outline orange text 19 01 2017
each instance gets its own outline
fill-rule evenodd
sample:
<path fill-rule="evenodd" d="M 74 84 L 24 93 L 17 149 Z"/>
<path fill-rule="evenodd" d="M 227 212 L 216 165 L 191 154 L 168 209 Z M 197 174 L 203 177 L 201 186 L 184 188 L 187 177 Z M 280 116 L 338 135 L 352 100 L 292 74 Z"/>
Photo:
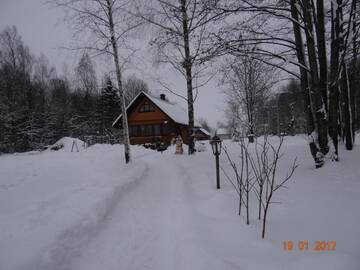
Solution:
<path fill-rule="evenodd" d="M 306 251 L 335 251 L 336 249 L 336 241 L 327 241 L 319 240 L 311 242 L 312 241 L 305 240 L 295 241 L 287 240 L 282 242 L 284 251 L 291 251 L 295 250 Z"/>

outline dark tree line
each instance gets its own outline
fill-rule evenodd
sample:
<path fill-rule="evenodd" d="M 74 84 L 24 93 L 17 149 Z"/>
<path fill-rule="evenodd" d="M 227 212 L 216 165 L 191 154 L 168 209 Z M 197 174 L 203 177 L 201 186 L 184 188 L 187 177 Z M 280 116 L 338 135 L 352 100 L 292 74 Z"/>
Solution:
<path fill-rule="evenodd" d="M 292 79 L 287 84 L 280 88 L 278 93 L 269 95 L 266 99 L 263 99 L 258 107 L 256 120 L 254 123 L 255 136 L 260 136 L 265 134 L 276 135 L 283 134 L 287 135 L 304 134 L 307 132 L 307 122 L 305 110 L 305 106 L 303 98 L 303 94 L 299 80 Z M 234 118 L 241 113 L 240 106 L 237 106 L 231 102 L 227 102 L 227 116 L 229 120 L 227 123 L 227 127 L 231 130 L 237 129 L 243 126 L 244 131 L 248 130 L 246 124 L 242 125 L 241 121 L 234 121 Z M 360 93 L 356 92 L 356 95 L 353 100 L 355 108 L 355 113 L 354 130 L 360 130 Z M 344 129 L 345 127 L 344 123 L 339 122 L 337 127 L 342 141 L 346 142 Z M 360 73 L 358 68 L 357 72 L 352 83 L 360 82 Z M 360 67 L 360 60 L 358 64 Z"/>
<path fill-rule="evenodd" d="M 279 93 L 272 95 L 270 99 L 266 101 L 263 114 L 266 118 L 262 120 L 266 123 L 266 129 L 263 133 L 275 135 L 286 134 L 291 135 L 298 134 L 302 134 L 306 133 L 306 120 L 305 109 L 303 100 L 303 96 L 300 84 L 295 80 L 293 80 L 281 88 Z"/>
<path fill-rule="evenodd" d="M 45 56 L 35 57 L 23 42 L 15 27 L 7 27 L 0 34 L 0 153 L 19 152 L 41 149 L 65 136 L 79 137 L 85 135 L 108 135 L 112 133 L 111 124 L 121 111 L 118 93 L 110 77 L 106 75 L 100 84 L 97 83 L 94 64 L 88 54 L 84 53 L 74 71 L 75 81 L 68 75 L 57 75 L 55 68 L 50 66 Z M 147 91 L 147 85 L 141 80 L 133 76 L 124 81 L 124 87 L 130 95 L 129 99 L 141 91 Z"/>

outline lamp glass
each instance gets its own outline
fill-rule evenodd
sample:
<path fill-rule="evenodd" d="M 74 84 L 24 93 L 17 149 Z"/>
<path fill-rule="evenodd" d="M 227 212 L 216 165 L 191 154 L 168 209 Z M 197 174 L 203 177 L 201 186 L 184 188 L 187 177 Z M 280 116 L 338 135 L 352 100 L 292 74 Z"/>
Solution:
<path fill-rule="evenodd" d="M 211 140 L 210 142 L 212 149 L 214 155 L 219 155 L 221 152 L 221 145 L 222 143 L 219 137 L 215 135 Z"/>
<path fill-rule="evenodd" d="M 212 139 L 211 144 L 212 149 L 214 156 L 216 152 L 215 146 L 215 143 Z"/>

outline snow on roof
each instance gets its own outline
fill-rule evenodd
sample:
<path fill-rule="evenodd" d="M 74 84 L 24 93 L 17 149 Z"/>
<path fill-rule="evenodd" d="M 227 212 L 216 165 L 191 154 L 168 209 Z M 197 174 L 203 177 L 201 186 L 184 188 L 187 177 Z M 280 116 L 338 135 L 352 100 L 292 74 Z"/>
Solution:
<path fill-rule="evenodd" d="M 167 100 L 163 100 L 159 98 L 150 95 L 146 93 L 144 93 L 147 97 L 173 120 L 177 123 L 185 125 L 189 124 L 188 123 L 188 115 L 186 110 L 178 104 Z"/>
<path fill-rule="evenodd" d="M 149 99 L 165 113 L 175 122 L 180 124 L 187 125 L 188 125 L 188 114 L 186 110 L 181 106 L 178 104 L 174 102 L 170 102 L 169 100 L 163 100 L 157 97 L 155 97 L 147 93 L 143 92 L 142 92 L 137 95 L 127 107 L 126 110 L 128 110 L 138 97 L 142 94 L 143 94 Z M 113 123 L 113 127 L 117 121 L 121 118 L 122 114 L 120 114 L 115 120 Z M 195 126 L 199 126 L 199 125 L 195 120 Z"/>
<path fill-rule="evenodd" d="M 211 136 L 211 135 L 208 131 L 203 128 L 200 128 L 201 131 L 206 135 Z"/>

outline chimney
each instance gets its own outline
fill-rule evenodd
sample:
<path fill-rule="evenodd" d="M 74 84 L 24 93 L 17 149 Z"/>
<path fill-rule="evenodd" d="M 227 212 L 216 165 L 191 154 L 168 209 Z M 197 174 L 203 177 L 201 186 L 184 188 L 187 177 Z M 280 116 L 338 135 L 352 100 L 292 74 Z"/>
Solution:
<path fill-rule="evenodd" d="M 165 101 L 166 99 L 166 95 L 164 94 L 160 94 L 160 99 Z"/>

